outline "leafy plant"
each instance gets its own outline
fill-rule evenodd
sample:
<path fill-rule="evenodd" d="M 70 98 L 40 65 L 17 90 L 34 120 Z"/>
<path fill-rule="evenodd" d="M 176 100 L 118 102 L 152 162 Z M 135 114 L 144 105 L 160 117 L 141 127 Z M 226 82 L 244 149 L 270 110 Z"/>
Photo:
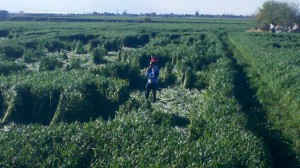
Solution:
<path fill-rule="evenodd" d="M 0 32 L 0 37 L 7 37 L 9 34 L 9 30 L 3 29 L 1 29 Z"/>
<path fill-rule="evenodd" d="M 94 49 L 92 53 L 93 58 L 93 62 L 96 64 L 99 64 L 104 61 L 104 57 L 107 53 L 107 52 L 104 48 L 100 47 L 99 47 L 95 49 Z"/>
<path fill-rule="evenodd" d="M 24 52 L 24 50 L 21 46 L 15 45 L 4 45 L 1 50 L 2 50 L 3 53 L 6 58 L 10 59 L 14 59 L 21 58 Z"/>
<path fill-rule="evenodd" d="M 63 63 L 60 61 L 59 60 L 57 55 L 49 55 L 51 56 L 43 57 L 41 60 L 39 67 L 39 71 L 49 71 L 54 70 L 60 68 L 64 67 L 63 66 Z"/>
<path fill-rule="evenodd" d="M 77 41 L 75 48 L 74 53 L 79 54 L 86 54 L 86 51 L 85 51 L 83 43 L 81 41 Z"/>
<path fill-rule="evenodd" d="M 57 40 L 50 40 L 46 42 L 45 42 L 44 46 L 49 52 L 53 52 L 58 51 L 58 52 L 65 48 L 64 42 L 63 44 L 61 41 Z"/>

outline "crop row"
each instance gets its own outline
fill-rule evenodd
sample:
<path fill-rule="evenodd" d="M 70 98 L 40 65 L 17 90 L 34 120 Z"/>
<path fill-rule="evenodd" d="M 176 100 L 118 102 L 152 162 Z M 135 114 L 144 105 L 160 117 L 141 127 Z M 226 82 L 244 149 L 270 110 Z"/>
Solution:
<path fill-rule="evenodd" d="M 257 96 L 260 101 L 266 108 L 268 121 L 272 124 L 272 130 L 277 130 L 283 134 L 283 137 L 277 137 L 277 135 L 271 135 L 281 139 L 286 139 L 285 142 L 292 147 L 294 152 L 297 153 L 298 159 L 300 155 L 300 129 L 299 131 L 300 99 L 299 95 L 300 77 L 299 79 L 300 72 L 299 65 L 300 61 L 299 56 L 300 52 L 299 47 L 300 42 L 299 40 L 299 36 L 295 34 L 292 35 L 288 34 L 276 34 L 234 33 L 229 36 L 231 41 L 236 47 L 239 52 L 237 55 L 240 62 L 248 67 L 247 70 L 253 87 L 257 88 Z M 251 41 L 257 41 L 254 43 Z"/>
<path fill-rule="evenodd" d="M 67 72 L 55 71 L 53 72 L 43 72 L 32 74 L 23 74 L 13 75 L 6 77 L 1 77 L 1 114 L 2 122 L 5 123 L 9 122 L 26 123 L 41 123 L 45 124 L 56 123 L 62 121 L 68 122 L 76 120 L 81 121 L 87 121 L 101 116 L 105 118 L 113 117 L 114 109 L 120 104 L 128 99 L 129 95 L 129 90 L 127 82 L 119 79 L 110 79 L 92 73 L 81 71 L 71 71 Z"/>

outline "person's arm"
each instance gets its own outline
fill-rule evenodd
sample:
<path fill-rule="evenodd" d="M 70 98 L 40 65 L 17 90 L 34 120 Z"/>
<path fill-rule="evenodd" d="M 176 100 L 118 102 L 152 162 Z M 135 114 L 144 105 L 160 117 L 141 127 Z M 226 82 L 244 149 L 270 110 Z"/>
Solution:
<path fill-rule="evenodd" d="M 149 72 L 151 71 L 151 67 L 149 67 L 151 66 L 147 67 L 145 71 L 145 75 L 148 76 Z"/>

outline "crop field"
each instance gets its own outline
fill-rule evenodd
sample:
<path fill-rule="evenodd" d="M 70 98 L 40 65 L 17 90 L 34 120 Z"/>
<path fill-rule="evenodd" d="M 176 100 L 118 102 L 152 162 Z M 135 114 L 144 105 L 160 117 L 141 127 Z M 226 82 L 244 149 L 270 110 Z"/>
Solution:
<path fill-rule="evenodd" d="M 300 35 L 296 34 L 279 34 L 247 32 L 255 22 L 249 19 L 156 18 L 147 21 L 137 17 L 101 17 L 55 18 L 48 19 L 28 18 L 23 21 L 14 21 L 20 18 L 0 22 L 0 167 L 252 167 L 300 167 L 300 158 Z M 148 65 L 152 54 L 158 55 L 160 62 L 159 90 L 157 94 L 157 102 L 153 103 L 144 96 L 147 79 L 144 72 Z"/>

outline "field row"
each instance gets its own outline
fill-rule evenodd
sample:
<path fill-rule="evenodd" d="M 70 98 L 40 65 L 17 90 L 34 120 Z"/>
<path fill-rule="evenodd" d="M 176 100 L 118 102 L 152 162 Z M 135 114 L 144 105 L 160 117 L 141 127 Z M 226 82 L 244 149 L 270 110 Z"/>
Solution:
<path fill-rule="evenodd" d="M 276 34 L 232 33 L 229 37 L 231 42 L 235 45 L 238 51 L 236 55 L 239 61 L 242 65 L 246 66 L 252 86 L 257 89 L 257 97 L 264 107 L 267 113 L 267 120 L 271 123 L 270 130 L 280 132 L 272 135 L 270 135 L 276 139 L 283 139 L 287 146 L 291 146 L 299 161 L 300 151 L 300 132 L 299 128 L 300 118 L 300 99 L 299 95 L 300 77 L 299 79 L 300 72 L 299 65 L 300 61 L 299 57 L 300 51 L 299 45 L 300 47 L 299 35 L 295 34 Z"/>

